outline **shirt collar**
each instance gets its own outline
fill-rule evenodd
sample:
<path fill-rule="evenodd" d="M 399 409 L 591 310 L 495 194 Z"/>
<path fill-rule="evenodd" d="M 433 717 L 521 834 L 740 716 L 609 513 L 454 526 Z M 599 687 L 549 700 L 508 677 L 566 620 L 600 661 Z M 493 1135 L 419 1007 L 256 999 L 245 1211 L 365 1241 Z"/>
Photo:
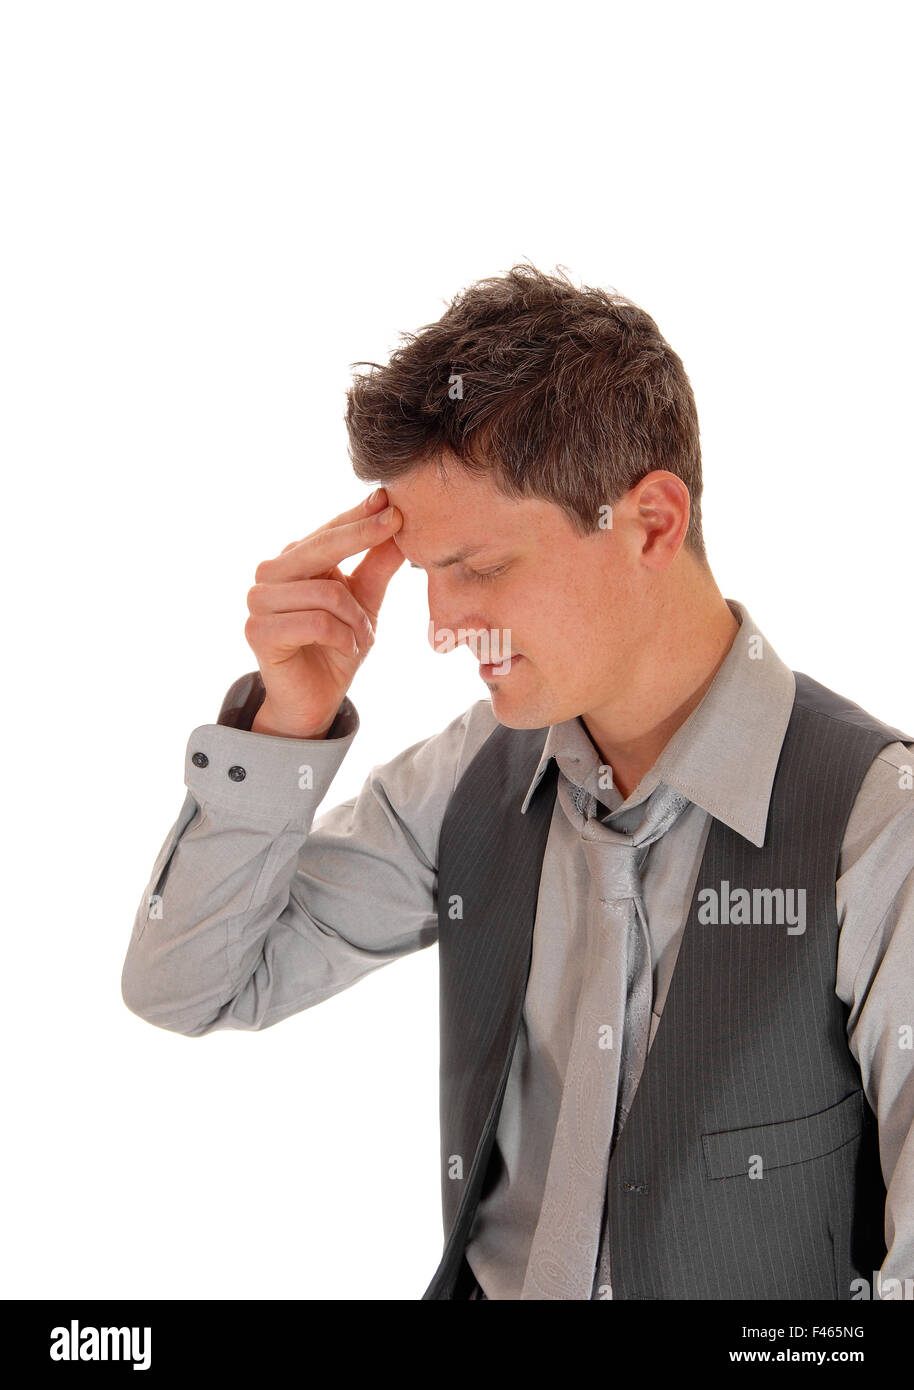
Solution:
<path fill-rule="evenodd" d="M 704 697 L 675 733 L 627 799 L 616 789 L 599 789 L 600 758 L 579 716 L 549 727 L 540 759 L 520 810 L 524 813 L 553 756 L 561 774 L 609 806 L 611 815 L 642 802 L 662 780 L 760 848 L 764 843 L 772 787 L 795 696 L 795 678 L 792 670 L 781 661 L 739 600 L 725 600 L 741 627 Z"/>

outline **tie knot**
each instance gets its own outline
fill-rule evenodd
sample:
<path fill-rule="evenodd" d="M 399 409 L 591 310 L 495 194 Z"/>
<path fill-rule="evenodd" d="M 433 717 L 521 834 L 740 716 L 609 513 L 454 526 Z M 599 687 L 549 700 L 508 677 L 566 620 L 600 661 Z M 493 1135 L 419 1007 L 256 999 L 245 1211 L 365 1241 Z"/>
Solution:
<path fill-rule="evenodd" d="M 585 835 L 584 841 L 585 855 L 592 874 L 599 884 L 601 897 L 606 901 L 616 901 L 622 899 L 639 898 L 642 894 L 642 884 L 640 870 L 645 854 L 633 846 L 606 841 L 598 837 L 590 839 Z M 595 861 L 600 856 L 599 866 Z"/>
<path fill-rule="evenodd" d="M 609 900 L 638 897 L 642 892 L 640 871 L 647 856 L 648 847 L 666 832 L 689 803 L 688 798 L 660 782 L 644 803 L 641 822 L 634 832 L 627 833 L 595 818 L 588 819 L 585 808 L 587 793 L 564 781 L 560 785 L 561 800 L 566 813 L 579 830 L 589 868 L 598 878 L 603 896 Z"/>

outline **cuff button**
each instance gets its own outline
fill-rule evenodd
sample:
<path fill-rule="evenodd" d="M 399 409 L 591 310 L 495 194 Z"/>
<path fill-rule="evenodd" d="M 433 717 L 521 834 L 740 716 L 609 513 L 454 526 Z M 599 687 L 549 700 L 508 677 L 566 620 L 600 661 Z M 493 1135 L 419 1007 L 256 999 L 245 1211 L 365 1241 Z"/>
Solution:
<path fill-rule="evenodd" d="M 246 770 L 240 766 L 236 765 L 229 768 L 228 773 L 229 778 L 235 782 L 239 782 L 245 779 L 246 775 Z"/>
<path fill-rule="evenodd" d="M 208 757 L 204 753 L 197 751 L 192 756 L 192 763 L 199 768 L 204 768 L 208 766 L 209 761 Z"/>

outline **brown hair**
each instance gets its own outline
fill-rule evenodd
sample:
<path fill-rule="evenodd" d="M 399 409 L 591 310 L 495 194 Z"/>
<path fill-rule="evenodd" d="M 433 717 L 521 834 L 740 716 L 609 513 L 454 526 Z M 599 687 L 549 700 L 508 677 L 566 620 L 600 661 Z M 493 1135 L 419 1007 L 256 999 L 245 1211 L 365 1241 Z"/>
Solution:
<path fill-rule="evenodd" d="M 646 312 L 617 292 L 573 285 L 564 274 L 548 275 L 527 264 L 516 264 L 507 274 L 478 281 L 453 299 L 440 319 L 404 339 L 386 366 L 363 361 L 351 365 L 371 369 L 355 377 L 347 396 L 346 422 L 354 471 L 361 481 L 387 483 L 433 461 L 443 469 L 442 450 L 454 454 L 469 474 L 491 472 L 493 482 L 506 497 L 537 497 L 561 506 L 581 536 L 599 528 L 602 505 L 612 505 L 652 469 L 667 469 L 687 485 L 692 509 L 685 544 L 700 562 L 707 565 L 701 526 L 701 463 L 698 420 L 693 394 L 682 363 Z"/>

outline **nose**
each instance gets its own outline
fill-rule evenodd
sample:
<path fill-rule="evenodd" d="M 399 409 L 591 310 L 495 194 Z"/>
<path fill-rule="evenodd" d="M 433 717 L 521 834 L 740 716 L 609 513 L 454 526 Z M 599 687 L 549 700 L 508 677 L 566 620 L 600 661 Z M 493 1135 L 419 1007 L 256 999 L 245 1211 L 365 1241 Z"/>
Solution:
<path fill-rule="evenodd" d="M 444 623 L 430 616 L 428 628 L 428 640 L 433 649 L 440 654 L 448 653 L 461 645 L 467 645 L 478 661 L 485 663 L 500 663 L 511 655 L 511 629 L 501 629 L 479 619 L 469 619 L 458 622 Z"/>
<path fill-rule="evenodd" d="M 461 645 L 467 645 L 478 658 L 481 648 L 485 646 L 492 630 L 487 620 L 480 614 L 468 614 L 454 605 L 430 603 L 429 609 L 428 640 L 433 649 L 442 653 L 448 652 Z"/>
<path fill-rule="evenodd" d="M 480 600 L 479 590 L 454 574 L 428 574 L 427 596 L 429 613 L 428 640 L 433 649 L 440 653 L 446 653 L 461 645 L 467 645 L 478 660 L 486 663 L 503 661 L 512 651 L 511 628 L 497 626 L 485 613 L 467 606 Z"/>

